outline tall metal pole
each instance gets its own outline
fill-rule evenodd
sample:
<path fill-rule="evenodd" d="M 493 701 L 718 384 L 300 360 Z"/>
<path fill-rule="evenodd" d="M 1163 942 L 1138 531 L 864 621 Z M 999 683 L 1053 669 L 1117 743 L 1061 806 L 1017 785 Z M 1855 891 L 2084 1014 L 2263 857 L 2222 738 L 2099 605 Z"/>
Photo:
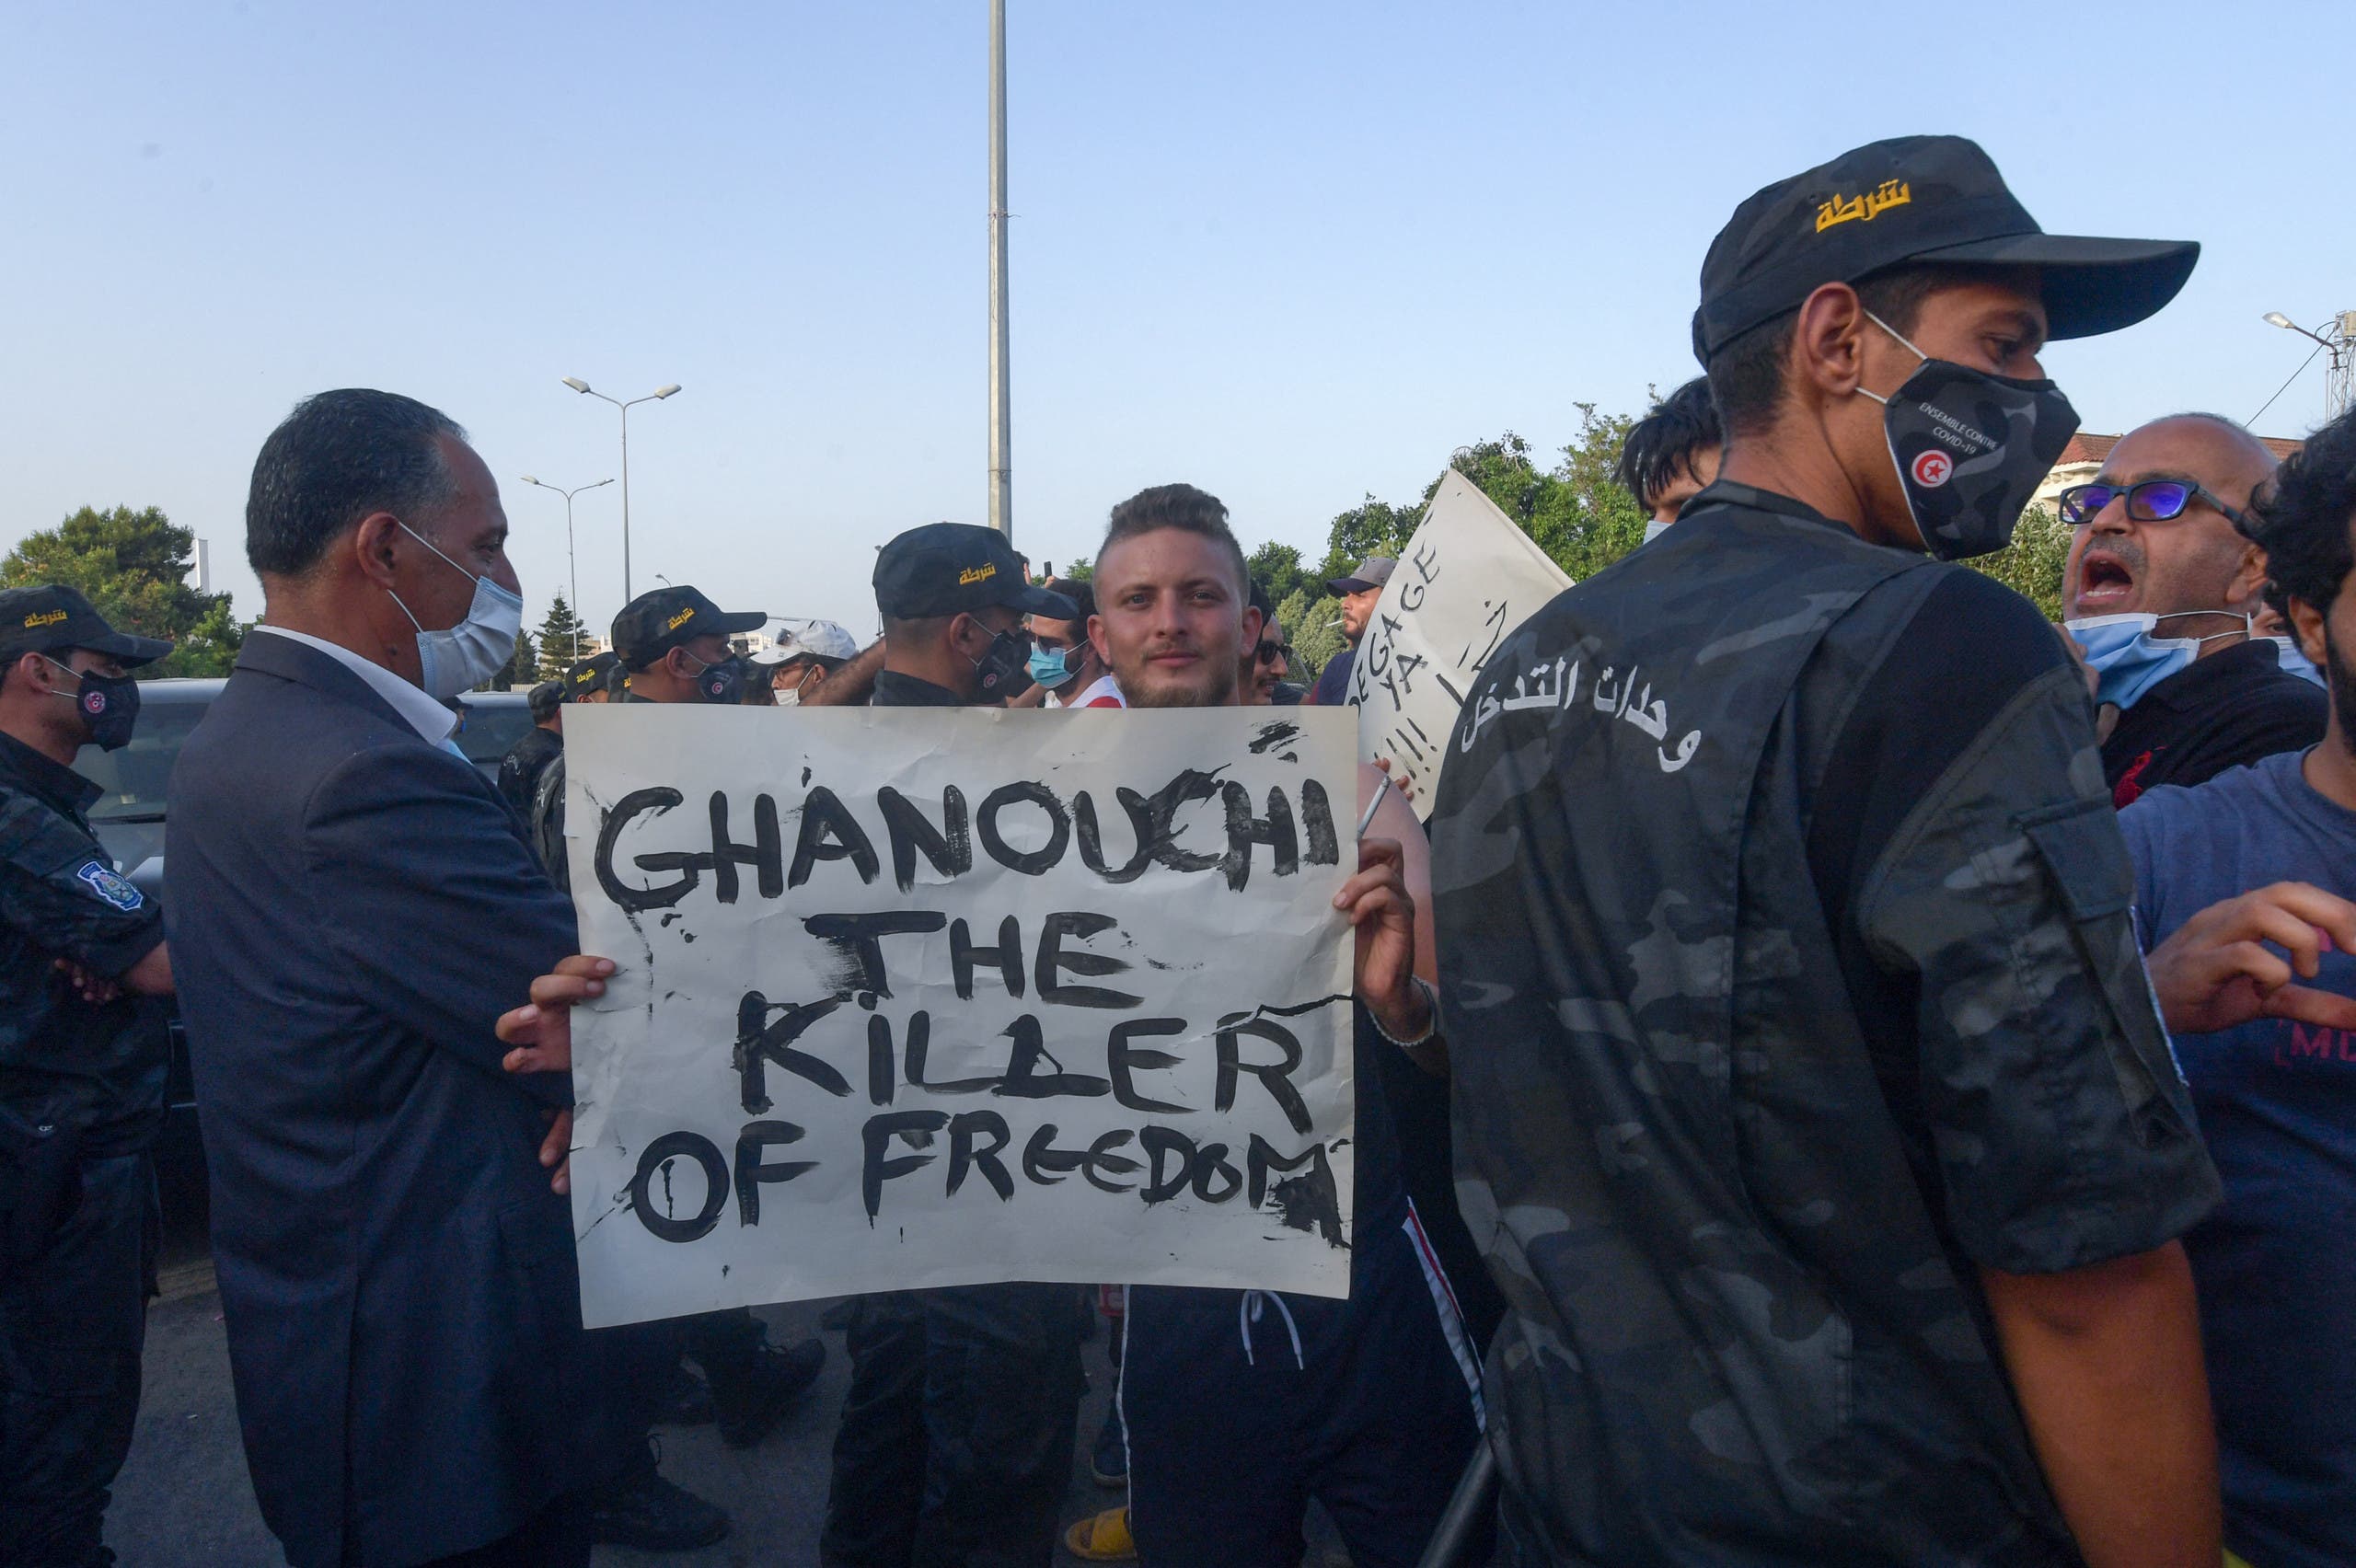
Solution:
<path fill-rule="evenodd" d="M 524 483 L 553 490 L 563 497 L 567 509 L 568 559 L 569 591 L 571 594 L 570 606 L 575 617 L 573 635 L 573 658 L 577 662 L 580 656 L 581 604 L 578 593 L 573 508 L 574 496 L 586 489 L 598 488 L 613 482 L 609 478 L 568 490 L 538 480 L 535 475 L 521 476 Z"/>
<path fill-rule="evenodd" d="M 629 526 L 627 419 L 628 409 L 640 403 L 667 398 L 683 389 L 678 384 L 669 384 L 644 397 L 625 401 L 595 391 L 584 381 L 575 377 L 563 377 L 560 383 L 577 393 L 595 397 L 615 406 L 621 413 L 621 467 L 625 605 L 632 598 L 629 550 Z"/>
<path fill-rule="evenodd" d="M 1004 0 L 990 0 L 989 190 L 989 282 L 991 300 L 989 351 L 989 526 L 1011 542 L 1011 409 L 1008 370 L 1007 180 L 1005 89 Z"/>
<path fill-rule="evenodd" d="M 618 404 L 620 412 L 622 536 L 625 605 L 634 598 L 631 590 L 629 528 L 629 496 L 627 432 L 628 403 Z"/>
<path fill-rule="evenodd" d="M 2326 392 L 2326 417 L 2327 422 L 2346 412 L 2356 397 L 2356 311 L 2341 312 L 2334 320 L 2330 353 L 2330 365 Z"/>

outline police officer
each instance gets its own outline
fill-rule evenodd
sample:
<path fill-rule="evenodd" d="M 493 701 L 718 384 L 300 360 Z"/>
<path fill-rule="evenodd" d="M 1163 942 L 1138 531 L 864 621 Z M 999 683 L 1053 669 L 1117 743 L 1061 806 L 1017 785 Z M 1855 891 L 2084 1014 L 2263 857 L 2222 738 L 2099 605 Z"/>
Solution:
<path fill-rule="evenodd" d="M 2044 236 L 1974 144 L 1919 136 L 1865 145 L 1745 201 L 1708 252 L 1692 333 L 1727 440 L 1721 473 L 1660 539 L 1556 598 L 1494 654 L 1457 724 L 1431 824 L 1443 997 L 1454 1055 L 1459 1195 L 1511 1308 L 1487 1365 L 1489 1440 L 1500 1461 L 1508 1559 L 1561 1562 L 2217 1563 L 2219 1488 L 2190 1279 L 2178 1241 L 2219 1195 L 2146 985 L 2128 913 L 2135 885 L 2104 783 L 2085 690 L 2043 618 L 2008 589 L 1948 561 L 1999 549 L 2077 421 L 2037 362 L 2046 340 L 2117 330 L 2159 310 L 2190 272 L 2195 245 Z"/>
<path fill-rule="evenodd" d="M 657 1323 L 595 1331 L 626 1344 L 636 1407 L 620 1480 L 596 1493 L 593 1527 L 597 1540 L 651 1551 L 688 1551 L 724 1538 L 730 1526 L 724 1512 L 660 1476 L 644 1436 L 647 1425 L 671 1416 L 716 1421 L 723 1443 L 748 1448 L 771 1432 L 824 1367 L 825 1345 L 814 1337 L 786 1348 L 768 1344 L 762 1323 L 742 1308 Z M 612 623 L 613 651 L 572 667 L 567 685 L 584 696 L 599 687 L 598 658 L 628 680 L 618 700 L 628 704 L 695 702 L 731 707 L 740 704 L 747 669 L 727 639 L 767 623 L 764 612 L 726 613 L 693 586 L 662 587 L 629 602 Z M 560 753 L 545 769 L 535 803 L 535 839 L 554 881 L 569 888 L 564 835 L 565 757 Z M 708 1401 L 678 1367 L 682 1352 L 699 1361 L 709 1385 Z"/>
<path fill-rule="evenodd" d="M 501 793 L 520 814 L 529 814 L 542 774 L 562 751 L 560 707 L 565 698 L 567 686 L 562 680 L 549 680 L 535 685 L 526 698 L 534 724 L 502 758 L 496 782 Z"/>
<path fill-rule="evenodd" d="M 140 700 L 129 671 L 166 656 L 172 644 L 114 630 L 75 589 L 53 585 L 0 591 L 0 1563 L 68 1567 L 113 1562 L 100 1537 L 108 1490 L 126 1456 L 133 1430 L 156 1215 L 150 1147 L 162 1118 L 167 1058 L 161 997 L 173 989 L 159 907 L 116 871 L 84 814 L 101 791 L 70 767 L 82 745 L 118 749 L 132 737 Z"/>
<path fill-rule="evenodd" d="M 872 1295 L 857 1300 L 846 1337 L 853 1369 L 837 1438 L 820 1558 L 828 1568 L 908 1568 L 912 1562 L 993 1568 L 1044 1568 L 1054 1559 L 1058 1506 L 1070 1476 L 1080 1383 L 1079 1294 L 1068 1285 L 1014 1283 Z M 875 680 L 873 706 L 947 708 L 997 704 L 1031 687 L 1026 614 L 1068 622 L 1078 613 L 1070 600 L 1026 583 L 1021 560 L 999 534 L 982 527 L 942 523 L 895 536 L 880 550 L 872 579 L 884 626 L 884 666 Z"/>

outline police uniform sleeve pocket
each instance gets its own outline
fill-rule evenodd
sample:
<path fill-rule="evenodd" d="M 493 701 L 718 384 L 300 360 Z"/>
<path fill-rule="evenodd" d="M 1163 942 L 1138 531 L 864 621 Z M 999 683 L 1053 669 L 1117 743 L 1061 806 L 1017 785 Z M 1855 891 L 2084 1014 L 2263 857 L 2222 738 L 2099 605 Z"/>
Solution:
<path fill-rule="evenodd" d="M 2188 1135 L 2191 1123 L 2184 1086 L 2153 996 L 2132 926 L 2134 874 L 2112 807 L 2100 800 L 2078 801 L 2022 818 L 2021 824 L 2047 871 L 2090 978 L 2098 985 L 2111 1020 L 2106 1041 L 2109 1064 L 2130 1123 L 2145 1148 Z"/>
<path fill-rule="evenodd" d="M 2022 818 L 2022 825 L 2052 876 L 2058 893 L 2071 919 L 2082 923 L 2124 914 L 2132 905 L 2134 890 L 2132 870 L 2109 803 L 2085 800 Z"/>

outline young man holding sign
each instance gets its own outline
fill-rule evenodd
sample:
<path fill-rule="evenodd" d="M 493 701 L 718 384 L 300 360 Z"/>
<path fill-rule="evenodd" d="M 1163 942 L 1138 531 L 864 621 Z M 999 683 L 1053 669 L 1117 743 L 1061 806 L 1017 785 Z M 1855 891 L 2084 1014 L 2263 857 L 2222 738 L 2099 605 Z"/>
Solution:
<path fill-rule="evenodd" d="M 1438 1049 L 1424 837 L 1404 801 L 1375 768 L 1359 767 L 1358 808 L 1366 823 L 1358 871 L 1334 900 L 1357 928 L 1357 1091 L 1350 1296 L 1345 1301 L 1223 1288 L 1132 1287 L 1120 1397 L 1130 1436 L 1131 1529 L 1149 1562 L 1286 1568 L 1301 1559 L 1304 1511 L 1313 1496 L 1336 1522 L 1359 1568 L 1415 1562 L 1440 1515 L 1477 1433 L 1473 1353 L 1405 1191 L 1397 1147 L 1371 1052 Z M 1245 563 L 1218 500 L 1188 485 L 1149 489 L 1115 508 L 1096 563 L 1095 641 L 1134 709 L 1218 707 L 1241 704 L 1241 658 L 1260 636 L 1262 613 L 1249 606 Z"/>

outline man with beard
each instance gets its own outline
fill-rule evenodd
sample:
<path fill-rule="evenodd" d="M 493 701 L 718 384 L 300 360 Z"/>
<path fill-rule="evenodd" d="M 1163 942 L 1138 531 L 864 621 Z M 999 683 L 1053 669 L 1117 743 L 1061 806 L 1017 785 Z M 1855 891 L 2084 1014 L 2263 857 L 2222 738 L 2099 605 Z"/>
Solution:
<path fill-rule="evenodd" d="M 2094 480 L 2062 491 L 2059 513 L 2073 529 L 2064 588 L 2068 628 L 2085 649 L 2110 728 L 2101 745 L 2106 778 L 2121 808 L 2157 784 L 2196 784 L 2231 767 L 2313 744 L 2323 734 L 2326 703 L 2323 691 L 2284 668 L 2276 641 L 2252 633 L 2266 571 L 2264 552 L 2237 530 L 2276 467 L 2273 455 L 2244 428 L 2219 416 L 2193 413 L 2154 421 L 2119 439 Z"/>
<path fill-rule="evenodd" d="M 2133 872 L 2101 777 L 2083 682 L 2034 605 L 1959 560 L 2001 549 L 2077 420 L 2038 361 L 2046 340 L 2115 331 L 2159 310 L 2192 271 L 2195 245 L 2044 235 L 1975 144 L 1914 135 L 1859 147 L 1745 199 L 1708 249 L 1692 331 L 1727 440 L 1719 476 L 1659 538 L 1555 597 L 1492 653 L 1449 741 L 1430 829 L 1447 1020 L 1469 1036 L 1452 1060 L 1459 1197 L 1510 1308 L 1484 1365 L 1508 1561 L 1589 1564 L 1992 1563 L 2048 1568 L 2213 1568 L 2220 1555 L 2213 1445 L 2190 1273 L 2177 1239 L 2215 1205 L 2219 1189 L 2146 986 L 2128 915 Z"/>
<path fill-rule="evenodd" d="M 1359 767 L 1358 810 L 1381 796 L 1354 876 L 1335 901 L 1357 928 L 1354 1046 L 1357 1066 L 1351 1289 L 1346 1301 L 1228 1289 L 1132 1286 L 1119 1396 L 1129 1435 L 1130 1527 L 1147 1561 L 1236 1568 L 1290 1568 L 1301 1559 L 1304 1512 L 1312 1497 L 1326 1508 L 1360 1568 L 1414 1564 L 1439 1517 L 1477 1434 L 1473 1361 L 1454 1301 L 1407 1194 L 1373 1053 L 1440 1050 L 1427 994 L 1434 967 L 1422 833 L 1403 800 L 1373 767 Z M 1095 566 L 1095 641 L 1134 709 L 1239 705 L 1242 660 L 1261 634 L 1262 613 L 1249 606 L 1245 561 L 1218 499 L 1186 484 L 1149 489 L 1114 508 Z"/>
<path fill-rule="evenodd" d="M 2268 595 L 2327 675 L 2329 715 L 2323 741 L 2307 751 L 2281 751 L 2190 789 L 2152 790 L 2119 816 L 2138 869 L 2136 905 L 2156 987 L 2226 1196 L 2220 1211 L 2184 1239 L 2195 1277 L 2220 1445 L 2227 1544 L 2252 1563 L 2312 1568 L 2356 1559 L 2356 907 L 2307 883 L 2346 894 L 2356 887 L 2356 603 L 2343 588 L 2356 554 L 2356 412 L 2320 430 L 2286 466 L 2258 519 L 2269 562 Z"/>
<path fill-rule="evenodd" d="M 1354 657 L 1397 561 L 1391 558 L 1372 555 L 1366 557 L 1349 576 L 1327 581 L 1328 591 L 1339 598 L 1345 649 L 1327 663 L 1305 701 L 1311 705 L 1339 706 L 1345 703 Z"/>

